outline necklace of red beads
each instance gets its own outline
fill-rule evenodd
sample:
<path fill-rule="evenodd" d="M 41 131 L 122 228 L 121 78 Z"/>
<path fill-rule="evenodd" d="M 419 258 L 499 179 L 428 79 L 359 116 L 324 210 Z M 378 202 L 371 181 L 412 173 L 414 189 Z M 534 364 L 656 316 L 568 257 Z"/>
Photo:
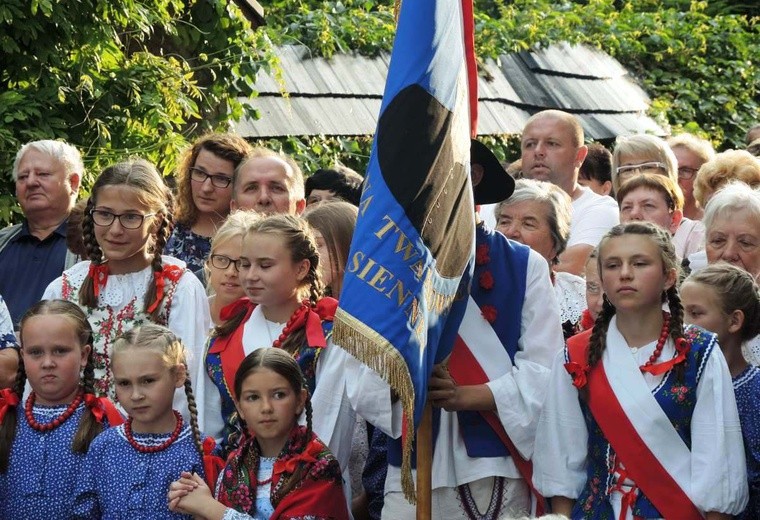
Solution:
<path fill-rule="evenodd" d="M 154 453 L 162 451 L 166 449 L 177 440 L 181 431 L 183 424 L 183 418 L 177 411 L 173 411 L 176 421 L 176 425 L 169 438 L 161 444 L 154 446 L 146 446 L 137 442 L 133 435 L 132 428 L 132 417 L 129 418 L 124 425 L 125 436 L 132 447 L 140 453 Z"/>
<path fill-rule="evenodd" d="M 43 424 L 39 423 L 34 417 L 33 413 L 33 409 L 36 398 L 35 392 L 32 392 L 27 400 L 25 407 L 25 413 L 26 419 L 30 427 L 39 432 L 48 432 L 58 427 L 74 414 L 74 413 L 83 400 L 83 392 L 81 389 L 74 399 L 62 414 L 49 423 Z"/>
<path fill-rule="evenodd" d="M 273 342 L 272 347 L 275 348 L 281 348 L 282 344 L 290 334 L 296 322 L 300 322 L 302 315 L 308 312 L 310 308 L 310 304 L 308 301 L 304 301 L 292 314 L 279 337 Z"/>
<path fill-rule="evenodd" d="M 660 336 L 659 337 L 654 350 L 646 363 L 640 366 L 640 370 L 643 372 L 649 372 L 655 363 L 659 358 L 669 335 L 670 315 L 666 313 L 663 313 L 663 323 Z"/>

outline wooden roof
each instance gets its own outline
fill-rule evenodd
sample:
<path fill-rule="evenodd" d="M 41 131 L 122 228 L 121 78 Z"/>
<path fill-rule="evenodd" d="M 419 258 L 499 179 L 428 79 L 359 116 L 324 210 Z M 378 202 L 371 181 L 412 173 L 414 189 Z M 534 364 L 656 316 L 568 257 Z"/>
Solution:
<path fill-rule="evenodd" d="M 634 133 L 666 134 L 655 121 L 646 115 L 650 100 L 646 93 L 631 77 L 622 65 L 604 52 L 589 47 L 561 44 L 540 50 L 503 55 L 497 60 L 488 60 L 481 66 L 478 89 L 479 95 L 478 135 L 519 134 L 528 118 L 536 112 L 552 107 L 575 114 L 582 123 L 587 137 L 597 140 L 613 139 L 619 135 Z M 352 54 L 339 54 L 330 59 L 312 57 L 306 46 L 286 46 L 278 49 L 284 84 L 280 85 L 271 75 L 261 74 L 255 83 L 259 97 L 244 101 L 257 109 L 261 117 L 257 120 L 241 120 L 235 130 L 246 138 L 262 138 L 292 135 L 372 135 L 376 128 L 390 56 L 386 54 L 373 58 Z"/>

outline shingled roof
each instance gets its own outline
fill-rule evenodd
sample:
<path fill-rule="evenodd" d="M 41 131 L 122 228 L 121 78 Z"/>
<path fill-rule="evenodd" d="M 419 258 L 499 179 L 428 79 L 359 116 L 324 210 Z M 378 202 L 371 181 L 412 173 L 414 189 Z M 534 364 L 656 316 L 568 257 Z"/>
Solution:
<path fill-rule="evenodd" d="M 555 108 L 575 114 L 580 120 L 588 138 L 607 141 L 623 134 L 640 133 L 666 134 L 647 114 L 650 98 L 620 63 L 602 51 L 585 46 L 576 46 L 563 43 L 540 50 L 503 55 L 497 60 L 488 60 L 480 67 L 478 135 L 519 134 L 529 116 L 541 110 Z M 255 86 L 260 96 L 244 101 L 257 109 L 261 116 L 258 120 L 241 120 L 235 130 L 246 138 L 263 138 L 294 135 L 371 135 L 375 131 L 390 57 L 386 54 L 373 58 L 352 54 L 339 54 L 329 59 L 312 57 L 306 46 L 285 46 L 278 49 L 284 80 L 283 87 L 270 75 L 260 75 Z"/>

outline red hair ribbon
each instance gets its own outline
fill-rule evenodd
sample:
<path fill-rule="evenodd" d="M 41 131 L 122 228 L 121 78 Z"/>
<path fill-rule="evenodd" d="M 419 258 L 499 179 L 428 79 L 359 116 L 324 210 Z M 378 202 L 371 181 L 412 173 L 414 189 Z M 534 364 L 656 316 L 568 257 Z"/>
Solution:
<path fill-rule="evenodd" d="M 105 288 L 108 277 L 108 263 L 103 263 L 97 264 L 91 261 L 89 268 L 88 275 L 93 281 L 93 291 L 96 298 L 100 295 L 101 288 Z"/>
<path fill-rule="evenodd" d="M 300 322 L 305 321 L 305 330 L 307 342 L 310 347 L 318 347 L 322 348 L 326 347 L 326 341 L 322 325 L 322 321 L 333 321 L 338 303 L 334 298 L 324 297 L 313 307 L 309 307 L 308 312 L 300 316 L 294 324 L 291 330 L 296 330 L 300 327 Z"/>
<path fill-rule="evenodd" d="M 589 370 L 589 366 L 582 366 L 576 362 L 569 362 L 564 364 L 564 367 L 569 374 L 573 377 L 573 384 L 576 388 L 580 389 L 586 386 L 587 382 L 587 375 Z"/>
<path fill-rule="evenodd" d="M 322 450 L 320 444 L 311 442 L 307 446 L 305 450 L 283 461 L 279 459 L 275 461 L 275 466 L 273 469 L 273 474 L 276 475 L 285 472 L 292 474 L 297 470 L 299 463 L 303 462 L 307 464 L 312 463 L 317 463 L 319 454 Z"/>
<path fill-rule="evenodd" d="M 653 375 L 660 375 L 665 373 L 672 369 L 676 365 L 685 361 L 688 353 L 691 347 L 691 343 L 684 338 L 680 337 L 675 340 L 675 347 L 677 354 L 674 358 L 664 361 L 660 363 L 641 367 L 641 372 L 647 372 Z"/>
<path fill-rule="evenodd" d="M 207 483 L 209 487 L 216 486 L 219 473 L 224 469 L 225 463 L 222 458 L 214 454 L 216 443 L 213 438 L 207 437 L 203 442 L 202 446 L 203 450 L 203 465 Z"/>
<path fill-rule="evenodd" d="M 97 421 L 97 422 L 102 423 L 105 415 L 105 410 L 99 398 L 92 394 L 88 393 L 83 396 L 85 404 L 89 409 Z"/>
<path fill-rule="evenodd" d="M 97 422 L 102 423 L 104 418 L 107 418 L 109 427 L 117 426 L 123 423 L 124 420 L 120 413 L 112 402 L 106 397 L 98 397 L 91 393 L 86 393 L 83 397 L 84 405 L 91 411 Z"/>
<path fill-rule="evenodd" d="M 580 322 L 580 326 L 583 331 L 590 329 L 594 326 L 594 320 L 589 310 L 585 309 L 582 314 Z"/>
<path fill-rule="evenodd" d="M 160 304 L 164 298 L 165 280 L 167 278 L 176 283 L 180 278 L 184 272 L 184 268 L 174 265 L 165 265 L 161 271 L 154 271 L 153 274 L 156 287 L 156 297 L 152 304 L 147 308 L 147 313 L 152 313 Z"/>
<path fill-rule="evenodd" d="M 10 388 L 6 388 L 1 390 L 0 391 L 0 425 L 3 422 L 5 415 L 9 408 L 13 408 L 17 407 L 20 402 L 18 395 Z"/>

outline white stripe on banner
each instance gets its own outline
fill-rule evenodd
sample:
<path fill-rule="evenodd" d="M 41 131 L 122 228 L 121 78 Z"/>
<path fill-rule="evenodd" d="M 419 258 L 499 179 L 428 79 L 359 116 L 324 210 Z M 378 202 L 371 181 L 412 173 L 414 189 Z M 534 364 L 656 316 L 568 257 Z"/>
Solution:
<path fill-rule="evenodd" d="M 488 377 L 489 381 L 493 381 L 512 371 L 512 362 L 505 348 L 489 323 L 482 315 L 480 308 L 470 295 L 462 323 L 459 330 L 459 334 Z M 478 347 L 471 349 L 470 345 Z"/>

